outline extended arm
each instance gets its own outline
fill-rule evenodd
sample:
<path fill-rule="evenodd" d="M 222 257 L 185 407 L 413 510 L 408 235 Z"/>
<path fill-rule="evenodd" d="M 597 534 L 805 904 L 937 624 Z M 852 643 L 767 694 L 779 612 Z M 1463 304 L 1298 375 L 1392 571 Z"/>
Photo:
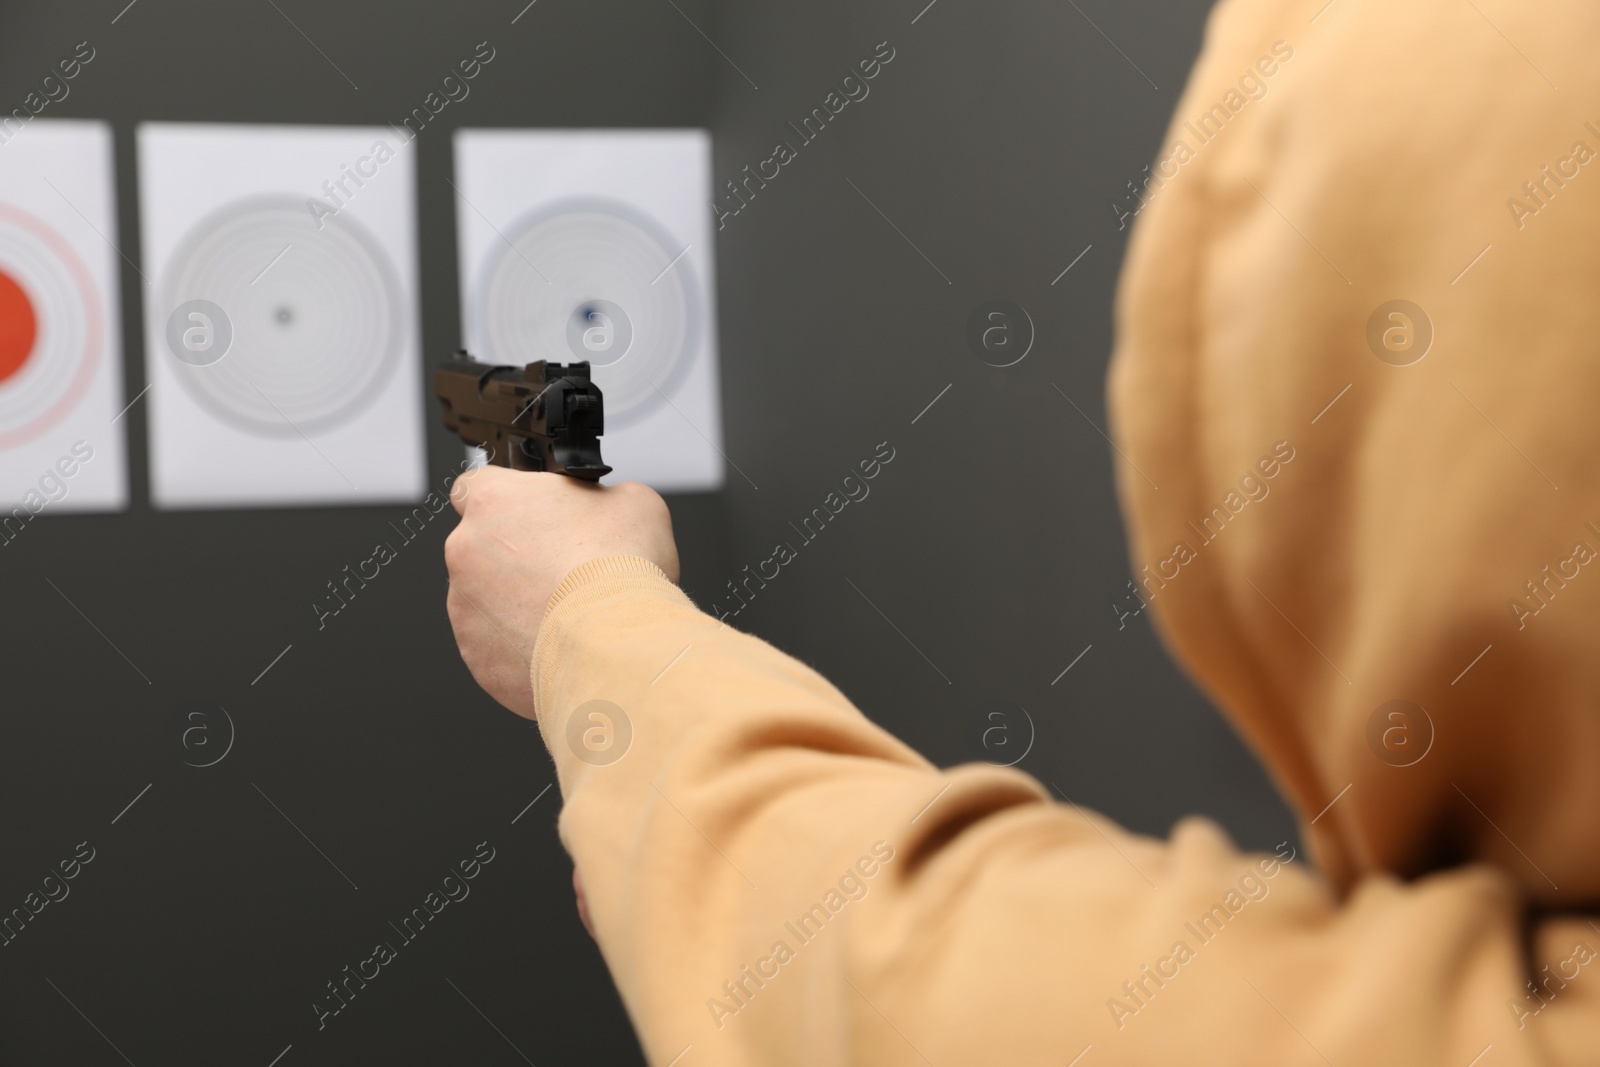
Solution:
<path fill-rule="evenodd" d="M 1563 1049 L 1594 1021 L 1596 998 L 1578 977 L 1537 1018 L 1519 1018 L 1509 1006 L 1523 999 L 1518 895 L 1509 881 L 1481 866 L 1409 886 L 1372 878 L 1339 903 L 1293 853 L 1241 855 L 1210 822 L 1189 820 L 1166 842 L 1134 836 L 1095 814 L 1054 802 L 1025 774 L 984 766 L 941 772 L 868 720 L 812 669 L 698 611 L 662 572 L 659 537 L 623 552 L 624 531 L 648 528 L 651 500 L 504 472 L 489 499 L 471 499 L 453 550 L 453 580 L 492 614 L 495 579 L 528 567 L 518 596 L 549 611 L 527 618 L 508 605 L 495 626 L 537 643 L 527 688 L 501 698 L 531 700 L 566 798 L 559 829 L 584 879 L 598 941 L 653 1064 L 852 1063 L 884 1064 L 1069 1063 L 1091 1046 L 1081 1063 L 1466 1064 L 1491 1044 L 1498 1064 L 1569 1062 Z M 566 514 L 596 542 L 588 559 L 565 539 L 537 542 L 538 514 Z M 1539 962 L 1562 968 L 1583 926 L 1544 927 Z M 499 637 L 478 646 L 462 603 L 463 652 L 483 679 Z"/>

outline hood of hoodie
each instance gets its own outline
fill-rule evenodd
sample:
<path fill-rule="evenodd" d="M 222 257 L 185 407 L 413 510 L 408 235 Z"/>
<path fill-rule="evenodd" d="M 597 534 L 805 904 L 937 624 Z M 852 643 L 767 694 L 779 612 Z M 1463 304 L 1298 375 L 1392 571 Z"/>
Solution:
<path fill-rule="evenodd" d="M 1135 580 L 1168 647 L 1246 736 L 1297 810 L 1308 847 L 1338 887 L 1374 870 L 1409 876 L 1480 860 L 1504 868 L 1539 906 L 1593 905 L 1600 896 L 1600 318 L 1600 70 L 1591 57 L 1600 11 L 1572 1 L 1541 5 L 1228 0 L 1212 15 L 1205 46 L 1141 195 L 1123 202 L 1133 228 L 1119 299 L 1109 398 Z"/>

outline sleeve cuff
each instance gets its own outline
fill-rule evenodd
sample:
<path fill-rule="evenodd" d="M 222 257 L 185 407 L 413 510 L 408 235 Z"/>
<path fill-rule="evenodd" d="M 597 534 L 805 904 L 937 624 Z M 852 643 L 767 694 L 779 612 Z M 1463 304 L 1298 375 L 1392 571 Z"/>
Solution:
<path fill-rule="evenodd" d="M 546 622 L 565 598 L 581 586 L 593 580 L 606 577 L 638 575 L 644 577 L 652 577 L 671 584 L 664 571 L 655 564 L 639 556 L 612 556 L 589 561 L 571 570 L 557 587 L 546 608 L 545 617 Z"/>
<path fill-rule="evenodd" d="M 573 569 L 561 581 L 547 604 L 530 667 L 530 678 L 537 710 L 540 695 L 554 675 L 563 639 L 562 627 L 574 611 L 581 611 L 582 605 L 620 594 L 640 593 L 677 602 L 677 606 L 693 606 L 687 597 L 656 564 L 639 556 L 612 556 L 589 561 Z"/>

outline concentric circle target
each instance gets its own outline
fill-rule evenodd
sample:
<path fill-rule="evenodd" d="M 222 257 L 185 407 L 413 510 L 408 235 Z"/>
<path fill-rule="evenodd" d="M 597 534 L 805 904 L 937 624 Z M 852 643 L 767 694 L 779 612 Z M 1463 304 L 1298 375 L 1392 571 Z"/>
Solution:
<path fill-rule="evenodd" d="M 286 200 L 250 200 L 230 205 L 197 225 L 172 261 L 165 288 L 164 315 L 191 301 L 210 301 L 226 314 L 233 338 L 224 359 L 198 366 L 167 353 L 174 371 L 202 404 L 224 421 L 257 433 L 290 435 L 340 424 L 371 400 L 396 363 L 402 339 L 400 291 L 386 254 L 359 225 L 336 216 L 314 220 L 302 202 Z"/>
<path fill-rule="evenodd" d="M 58 423 L 83 397 L 103 356 L 104 328 L 101 300 L 85 265 L 65 238 L 34 216 L 10 205 L 0 204 L 0 333 L 0 450 L 36 439 Z"/>
<path fill-rule="evenodd" d="M 681 248 L 660 225 L 626 204 L 597 200 L 570 200 L 532 214 L 511 228 L 489 257 L 481 276 L 475 315 L 488 350 L 479 357 L 496 363 L 519 364 L 542 359 L 562 363 L 588 358 L 604 395 L 608 427 L 641 417 L 670 393 L 690 363 L 700 332 L 696 281 Z"/>
<path fill-rule="evenodd" d="M 37 340 L 38 322 L 32 301 L 19 283 L 7 273 L 0 271 L 0 383 L 18 372 L 31 356 Z"/>

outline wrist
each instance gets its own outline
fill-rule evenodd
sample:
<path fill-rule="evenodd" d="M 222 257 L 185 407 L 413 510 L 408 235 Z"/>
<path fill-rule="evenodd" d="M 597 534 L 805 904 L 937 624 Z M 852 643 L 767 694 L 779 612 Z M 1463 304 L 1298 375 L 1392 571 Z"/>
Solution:
<path fill-rule="evenodd" d="M 541 704 L 541 692 L 555 671 L 566 629 L 597 611 L 604 611 L 609 602 L 650 600 L 652 595 L 692 606 L 686 597 L 660 566 L 644 557 L 635 555 L 612 555 L 589 560 L 570 570 L 563 578 L 547 602 L 529 667 L 536 714 Z"/>

